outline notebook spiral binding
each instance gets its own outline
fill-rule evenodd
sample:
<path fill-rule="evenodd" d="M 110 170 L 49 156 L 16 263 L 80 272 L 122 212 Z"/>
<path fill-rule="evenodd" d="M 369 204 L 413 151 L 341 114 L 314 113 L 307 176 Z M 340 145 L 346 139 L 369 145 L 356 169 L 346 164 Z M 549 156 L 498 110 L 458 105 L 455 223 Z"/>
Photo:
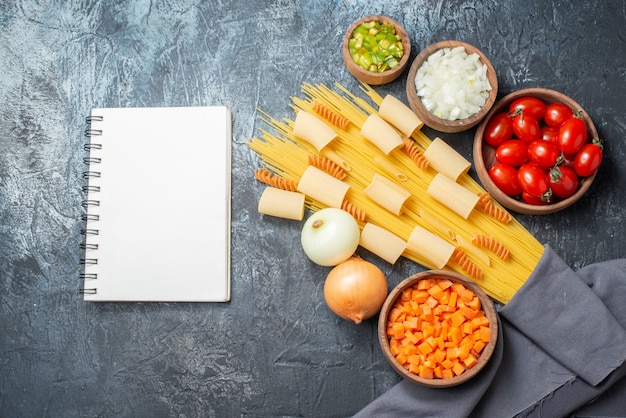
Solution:
<path fill-rule="evenodd" d="M 83 214 L 80 218 L 87 224 L 96 221 L 100 219 L 99 215 L 91 212 L 91 208 L 100 206 L 100 200 L 90 198 L 89 194 L 100 192 L 100 186 L 92 184 L 93 179 L 101 178 L 101 172 L 97 170 L 96 165 L 101 163 L 101 158 L 91 155 L 92 152 L 102 149 L 102 144 L 92 142 L 92 137 L 102 136 L 102 130 L 92 128 L 91 123 L 95 121 L 103 121 L 103 116 L 90 116 L 86 118 L 86 122 L 89 127 L 85 131 L 84 135 L 90 140 L 83 146 L 84 150 L 90 154 L 82 160 L 87 167 L 87 170 L 83 171 L 82 178 L 88 180 L 89 184 L 82 187 L 82 191 L 88 196 L 81 203 L 82 207 L 86 209 L 87 213 Z M 83 280 L 83 287 L 79 289 L 79 294 L 97 294 L 97 287 L 89 288 L 84 286 L 85 281 L 98 279 L 97 273 L 88 273 L 84 272 L 80 274 L 80 279 Z M 99 229 L 87 227 L 80 231 L 85 240 L 90 236 L 95 236 L 99 235 Z M 98 257 L 85 257 L 80 259 L 81 265 L 85 266 L 98 264 Z M 84 242 L 79 246 L 86 251 L 94 251 L 98 249 L 98 244 Z"/>

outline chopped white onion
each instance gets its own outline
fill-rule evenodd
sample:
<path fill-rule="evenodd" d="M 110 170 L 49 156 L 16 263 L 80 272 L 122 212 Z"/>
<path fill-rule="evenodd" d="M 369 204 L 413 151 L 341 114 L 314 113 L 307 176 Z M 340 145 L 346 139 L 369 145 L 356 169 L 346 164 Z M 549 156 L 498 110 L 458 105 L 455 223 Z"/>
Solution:
<path fill-rule="evenodd" d="M 443 48 L 430 55 L 418 70 L 414 81 L 418 95 L 427 110 L 440 118 L 450 120 L 465 119 L 478 112 L 485 102 L 492 87 L 486 76 L 487 68 L 476 53 L 468 54 L 463 46 L 452 48 Z"/>

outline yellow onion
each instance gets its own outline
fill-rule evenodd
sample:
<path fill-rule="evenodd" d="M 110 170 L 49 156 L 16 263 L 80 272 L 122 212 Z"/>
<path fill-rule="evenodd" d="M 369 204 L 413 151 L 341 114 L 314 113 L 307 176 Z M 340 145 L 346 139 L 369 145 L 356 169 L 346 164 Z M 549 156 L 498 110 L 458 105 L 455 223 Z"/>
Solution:
<path fill-rule="evenodd" d="M 324 287 L 324 296 L 329 309 L 343 319 L 350 320 L 358 324 L 364 320 L 370 318 L 379 312 L 388 294 L 388 286 L 386 278 L 380 269 L 373 264 L 357 257 L 353 257 L 334 267 L 327 276 Z"/>

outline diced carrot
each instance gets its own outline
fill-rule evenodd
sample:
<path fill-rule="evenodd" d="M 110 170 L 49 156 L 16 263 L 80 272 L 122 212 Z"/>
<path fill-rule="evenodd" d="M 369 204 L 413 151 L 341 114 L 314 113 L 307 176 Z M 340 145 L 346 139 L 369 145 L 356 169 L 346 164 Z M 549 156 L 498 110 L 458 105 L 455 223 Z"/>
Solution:
<path fill-rule="evenodd" d="M 468 306 L 467 306 L 463 308 L 462 307 L 462 312 L 465 317 L 470 320 L 476 317 L 478 313 L 478 311 Z"/>
<path fill-rule="evenodd" d="M 469 356 L 470 351 L 473 346 L 473 342 L 468 342 L 470 343 L 463 343 L 460 345 L 458 355 L 459 359 L 464 360 Z"/>
<path fill-rule="evenodd" d="M 420 365 L 419 368 L 419 376 L 423 378 L 430 379 L 434 378 L 434 371 L 432 368 L 424 366 L 425 365 Z"/>
<path fill-rule="evenodd" d="M 486 342 L 482 341 L 483 340 L 478 340 L 477 342 L 476 340 L 472 348 L 475 352 L 480 353 L 486 345 Z"/>
<path fill-rule="evenodd" d="M 453 285 L 453 282 L 451 280 L 447 279 L 439 279 L 437 285 L 443 290 L 445 290 L 449 288 Z"/>
<path fill-rule="evenodd" d="M 394 322 L 396 322 L 402 311 L 399 307 L 395 307 L 391 309 L 389 315 L 389 321 Z"/>
<path fill-rule="evenodd" d="M 393 334 L 394 338 L 399 339 L 403 338 L 404 336 L 405 331 L 403 323 L 399 323 L 397 322 L 392 325 L 393 329 Z"/>
<path fill-rule="evenodd" d="M 404 327 L 411 330 L 415 331 L 419 329 L 419 318 L 416 316 L 410 316 L 404 321 L 403 322 Z"/>
<path fill-rule="evenodd" d="M 432 309 L 429 305 L 425 304 L 421 304 L 420 306 L 422 310 L 422 314 L 420 316 L 424 321 L 428 321 L 429 322 L 433 321 L 434 317 L 433 312 L 432 314 Z"/>
<path fill-rule="evenodd" d="M 477 359 L 471 354 L 469 354 L 463 361 L 464 364 L 466 368 L 471 368 L 475 365 L 477 364 Z"/>
<path fill-rule="evenodd" d="M 442 367 L 445 369 L 450 369 L 452 368 L 454 364 L 452 360 L 445 358 L 441 363 Z"/>
<path fill-rule="evenodd" d="M 454 326 L 449 329 L 448 336 L 449 341 L 450 341 L 456 345 L 460 344 L 461 341 L 463 337 L 463 333 L 460 327 L 454 327 Z"/>
<path fill-rule="evenodd" d="M 458 294 L 455 290 L 450 293 L 450 297 L 448 302 L 448 306 L 452 307 L 456 307 L 457 302 Z"/>
<path fill-rule="evenodd" d="M 457 361 L 453 364 L 452 370 L 456 376 L 457 374 L 457 376 L 463 373 L 466 369 L 464 365 L 461 362 Z"/>
<path fill-rule="evenodd" d="M 440 299 L 443 295 L 444 292 L 443 292 L 442 288 L 437 285 L 430 287 L 427 291 L 432 297 L 436 299 Z"/>
<path fill-rule="evenodd" d="M 446 358 L 453 361 L 459 358 L 459 348 L 455 346 L 456 347 L 448 347 L 446 351 Z"/>
<path fill-rule="evenodd" d="M 414 355 L 407 356 L 407 361 L 412 364 L 419 365 L 420 363 L 420 357 L 416 354 L 412 354 Z"/>
<path fill-rule="evenodd" d="M 413 292 L 413 300 L 420 304 L 425 303 L 428 298 L 430 295 L 427 291 L 423 289 L 420 289 Z"/>
<path fill-rule="evenodd" d="M 398 362 L 402 365 L 404 365 L 406 362 L 407 364 L 407 357 L 404 353 L 400 352 L 395 357 Z"/>
<path fill-rule="evenodd" d="M 398 340 L 394 339 L 391 339 L 390 342 L 390 349 L 391 353 L 395 356 L 396 355 L 400 352 L 399 343 L 398 345 Z"/>
<path fill-rule="evenodd" d="M 430 279 L 423 279 L 418 282 L 417 287 L 418 290 L 428 290 L 433 285 L 433 281 Z"/>
<path fill-rule="evenodd" d="M 462 324 L 462 330 L 463 334 L 468 335 L 472 334 L 474 330 L 473 329 L 471 322 L 467 321 Z"/>
<path fill-rule="evenodd" d="M 459 295 L 463 301 L 467 303 L 468 302 L 472 301 L 475 295 L 472 290 L 463 287 L 459 293 Z"/>
<path fill-rule="evenodd" d="M 460 327 L 465 321 L 465 316 L 459 311 L 455 311 L 450 317 L 450 322 L 452 327 Z"/>
<path fill-rule="evenodd" d="M 423 279 L 411 288 L 402 292 L 400 298 L 392 308 L 389 315 L 386 330 L 390 343 L 390 350 L 400 364 L 410 372 L 428 378 L 445 379 L 453 377 L 476 365 L 481 353 L 491 337 L 489 321 L 481 307 L 480 301 L 473 291 L 454 281 L 445 279 Z"/>
<path fill-rule="evenodd" d="M 481 340 L 485 342 L 489 342 L 491 337 L 491 331 L 490 327 L 489 327 L 484 326 L 480 328 L 481 338 Z"/>
<path fill-rule="evenodd" d="M 422 312 L 420 306 L 419 308 L 419 303 L 415 300 L 411 300 L 410 303 L 413 313 L 414 316 L 419 316 Z"/>
<path fill-rule="evenodd" d="M 432 346 L 425 341 L 420 344 L 417 347 L 420 352 L 424 354 L 428 354 L 432 352 L 433 350 Z"/>
<path fill-rule="evenodd" d="M 468 304 L 469 307 L 477 311 L 481 309 L 481 304 L 480 299 L 476 296 L 474 296 L 470 302 Z"/>
<path fill-rule="evenodd" d="M 480 328 L 482 326 L 488 326 L 489 324 L 489 319 L 483 316 L 479 316 L 471 320 L 473 328 L 476 329 Z"/>

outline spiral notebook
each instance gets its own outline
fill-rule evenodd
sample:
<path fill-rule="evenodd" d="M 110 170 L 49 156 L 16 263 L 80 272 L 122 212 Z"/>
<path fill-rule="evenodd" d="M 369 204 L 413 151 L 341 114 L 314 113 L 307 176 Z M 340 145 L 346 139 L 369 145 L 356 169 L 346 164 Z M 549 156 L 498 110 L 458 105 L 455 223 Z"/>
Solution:
<path fill-rule="evenodd" d="M 83 247 L 84 253 L 81 291 L 87 301 L 223 302 L 230 299 L 231 114 L 228 108 L 221 106 L 187 107 L 105 108 L 93 109 L 87 120 L 86 167 L 83 176 L 86 180 L 83 219 L 85 223 Z"/>

